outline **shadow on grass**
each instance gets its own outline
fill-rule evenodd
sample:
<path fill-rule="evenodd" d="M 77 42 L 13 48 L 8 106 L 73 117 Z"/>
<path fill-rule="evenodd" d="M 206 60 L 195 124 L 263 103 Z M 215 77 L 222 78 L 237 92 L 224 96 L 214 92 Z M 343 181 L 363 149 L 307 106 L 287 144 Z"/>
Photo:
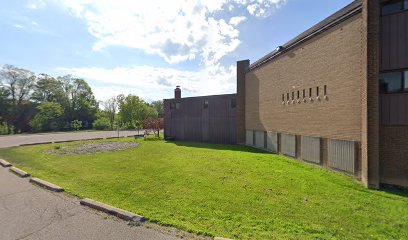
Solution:
<path fill-rule="evenodd" d="M 403 197 L 408 198 L 408 189 L 406 188 L 401 187 L 392 185 L 385 184 L 381 184 L 380 192 L 381 191 L 391 194 L 396 195 Z"/>
<path fill-rule="evenodd" d="M 252 147 L 241 145 L 221 144 L 204 143 L 196 142 L 173 141 L 172 141 L 166 141 L 167 144 L 173 144 L 177 146 L 187 147 L 196 148 L 210 149 L 217 150 L 222 150 L 237 151 L 242 152 L 259 153 L 270 154 L 269 152 L 259 149 Z"/>

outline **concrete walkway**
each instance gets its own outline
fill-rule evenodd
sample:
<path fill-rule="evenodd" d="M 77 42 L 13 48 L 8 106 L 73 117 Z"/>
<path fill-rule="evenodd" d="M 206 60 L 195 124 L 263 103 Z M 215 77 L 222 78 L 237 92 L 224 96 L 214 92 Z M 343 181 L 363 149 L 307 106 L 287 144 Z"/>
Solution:
<path fill-rule="evenodd" d="M 35 134 L 24 134 L 18 135 L 4 136 L 0 137 L 0 148 L 4 148 L 9 147 L 18 146 L 22 144 L 47 143 L 61 141 L 81 140 L 86 139 L 105 138 L 114 137 L 118 137 L 118 131 L 105 131 L 89 132 L 81 131 L 83 132 L 61 133 L 57 133 Z M 137 135 L 140 133 L 137 131 L 120 131 L 119 137 L 125 137 Z M 143 131 L 141 129 L 140 134 L 143 134 Z"/>
<path fill-rule="evenodd" d="M 54 193 L 33 185 L 30 183 L 28 178 L 20 178 L 9 172 L 8 168 L 4 168 L 0 165 L 0 239 L 3 240 L 42 239 L 64 240 L 75 239 L 93 239 L 97 240 L 104 239 L 114 240 L 131 239 L 150 240 L 179 239 L 174 236 L 165 234 L 157 230 L 148 228 L 141 226 L 132 226 L 117 218 L 88 208 L 79 204 L 79 199 L 71 196 L 65 193 Z M 39 142 L 48 142 L 73 140 L 95 138 L 103 138 L 117 136 L 117 132 L 82 132 L 78 133 L 41 134 L 35 135 L 24 135 L 5 137 L 0 137 L 0 147 L 19 146 L 17 145 Z M 122 132 L 122 136 L 134 135 L 136 132 Z"/>

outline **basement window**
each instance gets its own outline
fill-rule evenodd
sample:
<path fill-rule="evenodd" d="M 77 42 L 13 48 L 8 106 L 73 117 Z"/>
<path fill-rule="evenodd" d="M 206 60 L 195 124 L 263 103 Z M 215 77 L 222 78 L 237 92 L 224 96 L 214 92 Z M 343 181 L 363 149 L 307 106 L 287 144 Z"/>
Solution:
<path fill-rule="evenodd" d="M 208 100 L 204 100 L 203 108 L 206 109 L 208 109 L 209 105 L 209 104 Z"/>

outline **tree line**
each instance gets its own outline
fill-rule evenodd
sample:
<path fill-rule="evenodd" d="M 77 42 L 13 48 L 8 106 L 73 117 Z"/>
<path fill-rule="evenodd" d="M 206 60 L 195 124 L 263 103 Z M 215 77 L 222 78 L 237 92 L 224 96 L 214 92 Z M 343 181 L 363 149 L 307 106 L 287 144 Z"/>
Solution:
<path fill-rule="evenodd" d="M 62 76 L 56 78 L 44 73 L 38 75 L 28 70 L 10 65 L 4 65 L 0 70 L 0 134 L 9 134 L 25 132 L 39 132 L 48 131 L 89 129 L 94 128 L 100 130 L 127 129 L 142 128 L 144 120 L 148 118 L 156 119 L 163 114 L 163 105 L 162 101 L 157 101 L 149 103 L 134 95 L 121 95 L 113 97 L 103 102 L 98 102 L 95 97 L 89 84 L 83 79 L 74 77 L 70 75 Z"/>

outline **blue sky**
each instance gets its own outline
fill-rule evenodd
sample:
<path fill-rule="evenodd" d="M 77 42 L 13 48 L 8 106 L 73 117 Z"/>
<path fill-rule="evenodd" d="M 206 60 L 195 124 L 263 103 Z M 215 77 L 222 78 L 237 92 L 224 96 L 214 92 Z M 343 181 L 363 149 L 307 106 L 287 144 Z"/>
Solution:
<path fill-rule="evenodd" d="M 90 84 L 97 98 L 103 100 L 117 94 L 136 94 L 149 101 L 173 97 L 173 90 L 176 85 L 182 85 L 183 96 L 210 95 L 236 92 L 235 65 L 238 60 L 249 59 L 253 62 L 348 4 L 351 0 L 189 0 L 182 1 L 150 0 L 0 0 L 1 5 L 0 12 L 0 65 L 9 64 L 28 69 L 37 73 L 46 73 L 56 76 L 69 74 L 86 79 Z"/>

